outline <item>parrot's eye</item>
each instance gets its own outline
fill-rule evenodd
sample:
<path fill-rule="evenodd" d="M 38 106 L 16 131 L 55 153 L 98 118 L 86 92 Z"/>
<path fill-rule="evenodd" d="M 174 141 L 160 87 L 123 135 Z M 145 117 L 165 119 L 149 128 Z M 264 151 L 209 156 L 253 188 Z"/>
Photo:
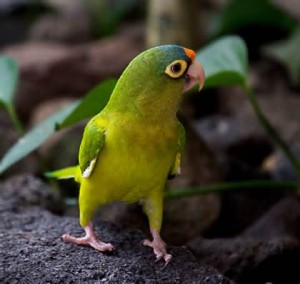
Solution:
<path fill-rule="evenodd" d="M 187 67 L 187 62 L 183 60 L 176 60 L 169 64 L 165 70 L 165 73 L 171 77 L 172 78 L 179 78 L 185 71 Z"/>
<path fill-rule="evenodd" d="M 182 67 L 180 63 L 176 63 L 172 65 L 171 68 L 172 72 L 175 73 L 175 74 L 180 72 Z"/>

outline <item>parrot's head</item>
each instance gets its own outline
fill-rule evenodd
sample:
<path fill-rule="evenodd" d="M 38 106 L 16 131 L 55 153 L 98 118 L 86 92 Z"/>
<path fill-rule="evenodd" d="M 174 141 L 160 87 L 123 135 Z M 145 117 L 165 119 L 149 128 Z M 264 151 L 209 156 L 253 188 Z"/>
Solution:
<path fill-rule="evenodd" d="M 200 63 L 195 59 L 196 55 L 194 51 L 177 45 L 164 45 L 151 48 L 143 52 L 133 59 L 123 73 L 118 82 L 112 97 L 124 105 L 129 103 L 136 109 L 141 112 L 165 111 L 169 110 L 176 113 L 183 93 L 189 90 L 197 83 L 199 83 L 199 90 L 203 87 L 205 79 L 205 73 Z M 120 100 L 116 98 L 118 96 Z"/>

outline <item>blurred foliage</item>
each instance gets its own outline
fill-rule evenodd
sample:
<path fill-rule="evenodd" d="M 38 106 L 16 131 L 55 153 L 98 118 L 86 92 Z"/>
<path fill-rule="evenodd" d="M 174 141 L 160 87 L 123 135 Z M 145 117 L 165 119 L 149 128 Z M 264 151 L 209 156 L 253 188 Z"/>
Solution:
<path fill-rule="evenodd" d="M 299 50 L 300 44 L 300 24 L 295 31 L 291 35 L 291 36 L 286 39 L 279 42 L 273 43 L 267 46 L 265 46 L 263 50 L 265 54 L 273 58 L 279 62 L 285 67 L 288 72 L 291 83 L 295 86 L 300 86 L 300 54 Z"/>
<path fill-rule="evenodd" d="M 287 32 L 291 32 L 294 28 L 297 23 L 295 19 L 283 11 L 278 7 L 273 4 L 271 0 L 231 0 L 226 7 L 220 18 L 219 24 L 217 30 L 218 34 L 236 33 L 246 27 L 251 26 L 267 26 L 275 28 L 279 28 Z"/>
<path fill-rule="evenodd" d="M 83 0 L 82 2 L 87 9 L 89 13 L 93 32 L 96 37 L 100 37 L 109 35 L 113 34 L 120 26 L 123 19 L 137 6 L 138 2 L 137 0 Z"/>
<path fill-rule="evenodd" d="M 4 107 L 7 111 L 11 118 L 18 132 L 21 134 L 23 133 L 23 127 L 18 118 L 16 114 L 15 108 L 13 102 L 16 89 L 19 78 L 19 74 L 17 65 L 14 59 L 4 56 L 0 56 L 0 106 Z"/>
<path fill-rule="evenodd" d="M 289 35 L 294 31 L 298 24 L 298 20 L 271 0 L 227 0 L 223 6 L 223 8 L 217 11 L 213 20 L 210 20 L 211 26 L 209 33 L 212 38 L 217 38 L 223 35 L 234 34 L 241 36 L 245 40 L 248 47 L 250 60 L 255 60 L 259 59 L 261 55 L 261 46 L 275 41 L 280 40 Z"/>

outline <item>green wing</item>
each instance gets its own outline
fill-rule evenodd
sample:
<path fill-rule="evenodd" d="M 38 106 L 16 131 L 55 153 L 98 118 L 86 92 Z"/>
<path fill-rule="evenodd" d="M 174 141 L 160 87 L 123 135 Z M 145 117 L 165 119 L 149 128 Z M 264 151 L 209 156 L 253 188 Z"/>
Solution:
<path fill-rule="evenodd" d="M 81 171 L 83 177 L 88 178 L 92 173 L 94 168 L 97 161 L 98 156 L 104 145 L 105 137 L 105 123 L 99 118 L 95 117 L 89 121 L 85 128 L 82 141 L 80 146 L 79 153 L 79 164 Z"/>
<path fill-rule="evenodd" d="M 174 177 L 178 174 L 180 174 L 181 170 L 180 165 L 181 167 L 181 162 L 185 147 L 186 136 L 185 135 L 185 130 L 183 126 L 180 122 L 178 122 L 179 132 L 177 148 L 177 153 L 172 167 L 169 174 L 169 178 L 173 178 Z"/>

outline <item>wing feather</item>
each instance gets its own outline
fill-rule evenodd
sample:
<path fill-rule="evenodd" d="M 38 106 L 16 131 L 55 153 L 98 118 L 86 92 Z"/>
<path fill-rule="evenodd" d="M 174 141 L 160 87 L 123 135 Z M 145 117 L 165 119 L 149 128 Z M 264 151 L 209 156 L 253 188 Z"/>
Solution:
<path fill-rule="evenodd" d="M 96 117 L 89 121 L 85 128 L 82 141 L 80 146 L 79 153 L 79 164 L 83 178 L 88 178 L 90 177 L 96 164 L 99 154 L 104 146 L 105 138 L 105 129 L 106 129 L 104 121 Z"/>

